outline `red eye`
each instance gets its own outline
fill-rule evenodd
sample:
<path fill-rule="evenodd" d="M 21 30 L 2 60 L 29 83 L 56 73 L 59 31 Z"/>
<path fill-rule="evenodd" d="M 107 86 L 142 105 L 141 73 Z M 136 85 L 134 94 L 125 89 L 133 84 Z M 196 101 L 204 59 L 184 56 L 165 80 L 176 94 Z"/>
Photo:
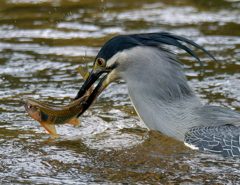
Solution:
<path fill-rule="evenodd" d="M 99 58 L 97 60 L 98 65 L 102 67 L 104 67 L 105 63 L 105 61 L 103 59 Z"/>

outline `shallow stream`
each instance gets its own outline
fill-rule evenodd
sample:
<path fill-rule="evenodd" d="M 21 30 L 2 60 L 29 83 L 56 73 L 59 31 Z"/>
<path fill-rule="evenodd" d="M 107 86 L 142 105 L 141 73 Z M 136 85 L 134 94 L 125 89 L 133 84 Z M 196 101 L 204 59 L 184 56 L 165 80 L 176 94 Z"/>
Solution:
<path fill-rule="evenodd" d="M 240 159 L 227 157 L 200 151 L 195 151 L 185 147 L 182 143 L 166 137 L 155 131 L 148 132 L 144 125 L 140 123 L 138 117 L 131 104 L 124 81 L 120 80 L 110 85 L 85 114 L 79 118 L 81 122 L 81 127 L 75 127 L 67 124 L 57 127 L 59 138 L 55 139 L 48 134 L 40 124 L 27 115 L 20 100 L 21 96 L 28 96 L 45 102 L 49 102 L 59 105 L 65 105 L 71 102 L 82 85 L 83 81 L 77 71 L 77 66 L 87 64 L 91 68 L 96 54 L 104 43 L 115 35 L 124 34 L 156 32 L 170 32 L 191 39 L 211 52 L 221 64 L 217 65 L 213 60 L 197 49 L 192 48 L 201 58 L 204 63 L 206 71 L 204 79 L 199 76 L 201 68 L 196 60 L 178 48 L 171 48 L 182 56 L 189 82 L 199 96 L 205 103 L 227 107 L 240 111 L 240 0 L 234 0 L 140 0 L 43 0 L 39 1 L 31 0 L 0 0 L 0 175 L 0 184 L 111 184 L 115 183 L 122 184 L 126 183 L 133 184 L 238 184 L 240 177 Z"/>

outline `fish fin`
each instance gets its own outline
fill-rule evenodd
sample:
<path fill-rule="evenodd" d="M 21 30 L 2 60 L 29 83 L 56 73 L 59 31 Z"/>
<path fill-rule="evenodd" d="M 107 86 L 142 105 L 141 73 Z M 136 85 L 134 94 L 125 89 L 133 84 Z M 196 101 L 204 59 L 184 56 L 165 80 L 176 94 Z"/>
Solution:
<path fill-rule="evenodd" d="M 76 118 L 78 117 L 72 117 L 74 118 L 70 119 L 68 123 L 73 125 L 76 126 L 80 126 L 80 121 Z"/>
<path fill-rule="evenodd" d="M 88 89 L 87 94 L 88 95 L 89 95 L 93 92 L 94 84 Z"/>
<path fill-rule="evenodd" d="M 84 82 L 88 77 L 89 76 L 88 67 L 87 66 L 83 67 L 84 66 L 79 66 L 78 69 L 78 71 L 80 74 L 84 79 Z"/>
<path fill-rule="evenodd" d="M 84 95 L 80 98 L 75 100 L 70 104 L 78 103 L 76 102 L 81 101 L 81 103 L 85 101 L 86 101 L 89 96 L 90 95 Z"/>
<path fill-rule="evenodd" d="M 43 121 L 40 121 L 40 124 L 46 129 L 48 133 L 52 135 L 53 137 L 58 138 L 58 137 L 55 126 L 54 124 L 49 124 Z"/>
<path fill-rule="evenodd" d="M 78 71 L 80 74 L 84 79 L 85 82 L 88 77 L 90 73 L 88 71 L 88 66 L 80 66 L 82 65 L 78 66 Z M 86 94 L 88 96 L 92 93 L 94 86 L 93 84 L 88 90 Z"/>

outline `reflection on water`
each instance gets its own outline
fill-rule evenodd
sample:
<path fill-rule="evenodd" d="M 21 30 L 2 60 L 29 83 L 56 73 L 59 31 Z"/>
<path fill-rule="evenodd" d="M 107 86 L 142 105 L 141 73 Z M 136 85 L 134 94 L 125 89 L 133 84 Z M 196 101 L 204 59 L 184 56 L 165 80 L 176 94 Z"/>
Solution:
<path fill-rule="evenodd" d="M 88 111 L 80 118 L 82 126 L 76 127 L 65 125 L 57 127 L 60 139 L 53 139 L 38 123 L 27 116 L 19 98 L 23 96 L 29 96 L 45 102 L 50 102 L 60 105 L 65 105 L 72 101 L 83 81 L 77 71 L 78 64 L 87 64 L 91 67 L 95 56 L 102 45 L 110 38 L 119 34 L 141 33 L 166 31 L 186 37 L 195 41 L 206 48 L 221 62 L 219 66 L 200 51 L 195 50 L 205 63 L 206 74 L 204 79 L 199 78 L 200 66 L 195 60 L 177 48 L 172 48 L 184 57 L 186 72 L 190 83 L 205 103 L 233 108 L 240 111 L 240 57 L 239 53 L 240 49 L 240 1 L 232 0 L 197 0 L 159 1 L 155 0 L 141 1 L 106 1 L 90 0 L 86 1 L 68 0 L 0 0 L 0 104 L 0 141 L 1 145 L 0 156 L 0 184 L 85 184 L 112 183 L 147 184 L 168 183 L 213 184 L 236 183 L 240 177 L 239 159 L 232 158 L 191 150 L 181 143 L 153 131 L 149 132 L 139 120 L 130 102 L 124 82 L 120 80 L 108 87 Z"/>

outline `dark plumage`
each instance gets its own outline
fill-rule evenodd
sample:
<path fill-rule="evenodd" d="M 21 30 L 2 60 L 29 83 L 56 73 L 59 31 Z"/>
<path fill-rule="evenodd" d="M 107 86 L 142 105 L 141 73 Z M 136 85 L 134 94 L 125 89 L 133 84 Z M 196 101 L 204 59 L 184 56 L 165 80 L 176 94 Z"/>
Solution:
<path fill-rule="evenodd" d="M 108 60 L 117 53 L 122 51 L 125 50 L 130 49 L 136 46 L 150 46 L 154 47 L 163 48 L 163 44 L 175 46 L 180 48 L 184 50 L 191 55 L 196 58 L 204 70 L 203 64 L 199 58 L 191 49 L 184 45 L 179 42 L 180 41 L 196 47 L 198 48 L 207 54 L 211 57 L 216 61 L 218 61 L 211 54 L 202 47 L 197 44 L 194 42 L 183 37 L 178 36 L 162 32 L 164 33 L 152 33 L 142 34 L 124 35 L 120 35 L 113 38 L 106 42 L 99 52 L 96 58 L 103 58 L 107 61 Z"/>

